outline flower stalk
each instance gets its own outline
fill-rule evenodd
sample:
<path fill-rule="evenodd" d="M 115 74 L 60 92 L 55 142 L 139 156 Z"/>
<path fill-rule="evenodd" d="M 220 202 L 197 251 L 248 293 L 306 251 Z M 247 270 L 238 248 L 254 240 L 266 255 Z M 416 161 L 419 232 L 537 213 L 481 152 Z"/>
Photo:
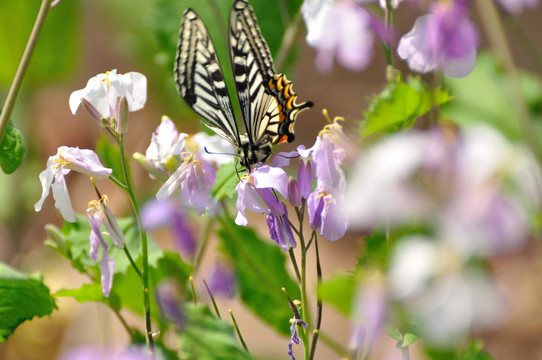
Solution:
<path fill-rule="evenodd" d="M 4 138 L 3 137 L 19 91 L 25 74 L 27 70 L 40 33 L 42 29 L 50 9 L 52 0 L 42 0 L 42 3 L 34 25 L 20 63 L 9 91 L 0 115 L 0 139 Z"/>
<path fill-rule="evenodd" d="M 142 256 L 142 262 L 143 262 L 141 275 L 143 284 L 144 312 L 145 316 L 146 343 L 151 353 L 154 353 L 154 341 L 152 335 L 150 308 L 149 270 L 148 253 L 148 244 L 147 235 L 144 229 L 143 229 L 140 217 L 140 206 L 134 193 L 130 175 L 129 166 L 127 163 L 126 158 L 123 134 L 119 134 L 118 139 L 121 157 L 122 168 L 126 183 L 126 190 L 130 198 L 138 230 L 140 236 Z M 138 272 L 137 266 L 133 268 Z M 135 266 L 132 260 L 131 262 L 132 266 Z"/>

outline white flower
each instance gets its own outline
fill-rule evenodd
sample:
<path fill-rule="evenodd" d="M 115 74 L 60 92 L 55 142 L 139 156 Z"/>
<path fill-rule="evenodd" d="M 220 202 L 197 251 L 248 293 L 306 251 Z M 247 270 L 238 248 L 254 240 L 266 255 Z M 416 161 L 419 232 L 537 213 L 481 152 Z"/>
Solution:
<path fill-rule="evenodd" d="M 427 341 L 440 345 L 450 345 L 462 340 L 470 331 L 490 328 L 497 325 L 502 318 L 504 304 L 502 296 L 489 278 L 478 269 L 466 266 L 466 261 L 456 249 L 441 241 L 420 236 L 412 236 L 400 240 L 393 258 L 389 278 L 391 295 L 404 304 L 412 315 L 420 322 L 422 334 Z"/>
<path fill-rule="evenodd" d="M 76 171 L 91 177 L 98 178 L 106 178 L 111 175 L 112 170 L 103 166 L 95 152 L 91 150 L 61 146 L 58 150 L 56 156 L 50 156 L 47 162 L 47 168 L 41 172 L 39 176 L 42 186 L 42 195 L 39 201 L 35 205 L 35 211 L 40 211 L 44 201 L 47 197 L 52 187 L 55 206 L 60 212 L 65 220 L 71 222 L 75 222 L 76 218 L 72 207 L 66 183 L 64 177 L 72 170 Z"/>
<path fill-rule="evenodd" d="M 218 167 L 231 162 L 235 159 L 235 149 L 231 144 L 219 135 L 214 135 L 210 136 L 203 132 L 198 132 L 188 139 L 187 140 L 187 147 L 189 152 L 193 151 L 192 146 L 198 145 L 194 156 L 209 164 L 212 164 Z"/>
<path fill-rule="evenodd" d="M 171 168 L 175 169 L 178 164 L 176 159 L 180 157 L 181 153 L 186 150 L 185 144 L 185 140 L 188 136 L 187 134 L 178 132 L 172 120 L 166 116 L 162 116 L 161 122 L 152 136 L 151 142 L 146 151 L 145 159 L 157 169 L 165 174 L 168 174 Z"/>
<path fill-rule="evenodd" d="M 87 109 L 92 117 L 96 121 L 102 126 L 109 125 L 103 123 L 101 119 L 106 119 L 110 121 L 112 118 L 117 120 L 115 124 L 115 129 L 118 133 L 125 132 L 127 124 L 120 124 L 122 117 L 122 101 L 126 102 L 128 111 L 136 111 L 142 109 L 146 101 L 146 91 L 147 85 L 145 76 L 136 72 L 130 72 L 126 74 L 117 74 L 116 70 L 112 70 L 108 72 L 99 74 L 89 80 L 85 88 L 75 91 L 69 96 L 69 107 L 74 115 L 81 104 Z"/>

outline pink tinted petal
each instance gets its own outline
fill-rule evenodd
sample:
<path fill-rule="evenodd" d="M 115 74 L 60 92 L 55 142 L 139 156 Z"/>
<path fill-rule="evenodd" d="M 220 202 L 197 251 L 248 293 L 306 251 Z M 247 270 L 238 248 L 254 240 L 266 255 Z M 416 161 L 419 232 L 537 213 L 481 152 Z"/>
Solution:
<path fill-rule="evenodd" d="M 344 199 L 340 196 L 332 196 L 331 202 L 327 195 L 326 197 L 324 197 L 322 214 L 321 235 L 331 241 L 335 241 L 343 237 L 348 227 L 348 222 L 345 213 Z"/>
<path fill-rule="evenodd" d="M 280 152 L 276 154 L 273 158 L 272 163 L 273 167 L 282 167 L 287 166 L 289 165 L 292 158 L 300 157 L 297 151 L 292 151 L 290 152 Z"/>
<path fill-rule="evenodd" d="M 184 161 L 176 170 L 161 187 L 156 194 L 156 198 L 160 200 L 172 195 L 179 187 L 181 187 L 182 183 L 185 179 L 187 175 L 188 161 Z"/>
<path fill-rule="evenodd" d="M 110 292 L 112 287 L 114 268 L 114 259 L 107 254 L 105 246 L 102 252 L 102 259 L 99 266 L 101 274 L 101 278 L 102 290 L 105 297 L 109 297 Z"/>
<path fill-rule="evenodd" d="M 59 149 L 58 156 L 70 163 L 65 166 L 70 169 L 81 173 L 91 177 L 100 178 L 106 178 L 110 176 L 113 169 L 105 168 L 100 161 L 96 153 L 93 150 L 74 148 L 63 147 Z"/>
<path fill-rule="evenodd" d="M 266 188 L 271 188 L 279 192 L 283 197 L 287 197 L 287 190 L 288 176 L 283 169 L 275 167 L 271 167 L 267 165 L 261 165 L 254 170 L 251 174 L 251 176 L 254 180 L 254 186 L 259 189 Z"/>
<path fill-rule="evenodd" d="M 444 62 L 442 66 L 442 70 L 447 76 L 455 78 L 460 78 L 464 77 L 468 75 L 472 72 L 474 68 L 476 63 L 477 51 L 475 47 L 472 47 L 470 52 L 461 58 L 447 58 Z"/>

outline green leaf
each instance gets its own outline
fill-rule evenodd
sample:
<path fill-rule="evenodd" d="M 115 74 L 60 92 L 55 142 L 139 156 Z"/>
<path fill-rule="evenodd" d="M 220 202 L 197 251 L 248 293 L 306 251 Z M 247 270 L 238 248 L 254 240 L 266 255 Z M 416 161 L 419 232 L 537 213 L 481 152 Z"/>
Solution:
<path fill-rule="evenodd" d="M 190 359 L 212 360 L 237 359 L 253 359 L 250 355 L 240 347 L 234 335 L 233 327 L 228 323 L 222 320 L 217 319 L 210 311 L 208 307 L 200 305 L 196 306 L 187 305 L 183 308 L 187 320 L 185 326 L 179 337 L 180 341 L 181 351 L 183 358 Z"/>
<path fill-rule="evenodd" d="M 220 167 L 217 173 L 215 182 L 211 191 L 212 196 L 218 201 L 225 197 L 233 198 L 236 194 L 235 188 L 239 180 L 239 176 L 236 169 L 235 162 L 231 162 Z"/>
<path fill-rule="evenodd" d="M 416 323 L 412 322 L 409 322 L 406 324 L 408 327 L 405 331 L 398 328 L 392 324 L 387 324 L 384 328 L 387 334 L 394 339 L 397 340 L 396 346 L 400 348 L 409 346 L 415 342 L 420 338 L 418 331 L 418 327 Z"/>
<path fill-rule="evenodd" d="M 72 297 L 80 303 L 91 302 L 98 302 L 103 303 L 110 306 L 116 310 L 121 310 L 120 301 L 119 297 L 115 293 L 111 294 L 108 298 L 103 295 L 102 289 L 100 283 L 93 283 L 89 284 L 83 284 L 80 288 L 76 289 L 64 289 L 60 290 L 53 294 L 56 297 Z"/>
<path fill-rule="evenodd" d="M 230 256 L 238 279 L 240 295 L 243 302 L 261 319 L 283 335 L 289 335 L 289 319 L 293 317 L 286 298 L 280 288 L 285 287 L 291 299 L 299 299 L 300 295 L 297 283 L 291 279 L 285 267 L 285 253 L 280 248 L 270 240 L 265 241 L 259 238 L 253 230 L 239 226 L 229 221 L 222 221 L 223 229 L 218 233 L 222 240 L 221 247 L 225 253 Z"/>
<path fill-rule="evenodd" d="M 120 182 L 125 183 L 125 179 L 122 167 L 121 157 L 120 150 L 116 145 L 111 143 L 105 136 L 100 136 L 100 137 L 96 145 L 96 151 L 103 165 L 113 170 L 113 176 L 117 178 Z"/>
<path fill-rule="evenodd" d="M 462 360 L 491 360 L 493 357 L 483 349 L 483 341 L 475 339 L 471 342 L 470 346 L 461 353 L 459 359 Z"/>
<path fill-rule="evenodd" d="M 354 298 L 357 287 L 358 280 L 354 276 L 336 275 L 320 284 L 318 291 L 323 301 L 332 305 L 342 313 L 348 316 L 350 315 L 353 307 Z"/>
<path fill-rule="evenodd" d="M 411 77 L 407 82 L 403 82 L 400 73 L 396 73 L 395 77 L 391 79 L 388 85 L 381 94 L 375 96 L 370 100 L 369 109 L 364 112 L 365 121 L 362 124 L 361 134 L 365 137 L 378 133 L 387 133 L 411 128 L 417 118 L 429 112 L 432 108 L 449 102 L 451 98 L 447 90 L 437 88 L 433 90 L 419 78 Z"/>
<path fill-rule="evenodd" d="M 25 152 L 25 147 L 23 138 L 21 133 L 13 124 L 11 120 L 9 120 L 4 135 L 0 142 L 0 166 L 5 174 L 12 174 L 21 164 L 23 160 Z"/>
<path fill-rule="evenodd" d="M 179 285 L 179 289 L 184 289 L 183 298 L 190 298 L 190 293 L 187 289 L 187 279 L 193 270 L 192 266 L 183 262 L 178 253 L 164 251 L 163 254 L 150 269 L 151 288 L 153 288 L 163 280 L 168 279 L 175 281 Z M 111 295 L 116 294 L 120 300 L 122 307 L 130 309 L 136 314 L 143 315 L 143 303 L 142 284 L 141 279 L 130 266 L 125 274 L 115 273 Z M 151 315 L 155 318 L 159 318 L 158 308 L 154 297 L 150 297 Z"/>
<path fill-rule="evenodd" d="M 0 263 L 0 342 L 6 341 L 7 337 L 12 334 L 19 324 L 36 316 L 41 317 L 51 314 L 53 310 L 57 308 L 54 300 L 51 296 L 48 287 L 39 279 L 33 277 L 29 277 L 23 274 L 3 263 Z"/>

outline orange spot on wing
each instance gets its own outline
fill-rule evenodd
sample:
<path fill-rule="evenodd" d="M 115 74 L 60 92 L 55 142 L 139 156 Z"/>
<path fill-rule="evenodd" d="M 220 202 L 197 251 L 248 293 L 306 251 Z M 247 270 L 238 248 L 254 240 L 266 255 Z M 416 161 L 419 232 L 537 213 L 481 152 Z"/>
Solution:
<path fill-rule="evenodd" d="M 280 144 L 288 141 L 288 137 L 287 135 L 283 135 L 277 143 L 278 144 Z"/>

